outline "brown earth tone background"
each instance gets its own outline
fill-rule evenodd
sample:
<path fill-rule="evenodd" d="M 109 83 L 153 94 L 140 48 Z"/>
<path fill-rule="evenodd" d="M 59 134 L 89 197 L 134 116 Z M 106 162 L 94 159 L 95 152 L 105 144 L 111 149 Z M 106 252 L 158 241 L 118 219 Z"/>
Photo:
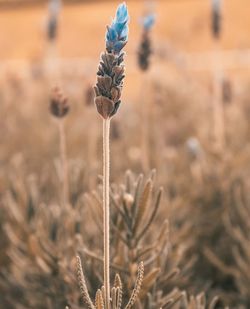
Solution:
<path fill-rule="evenodd" d="M 249 231 L 250 203 L 250 13 L 249 0 L 223 0 L 222 40 L 213 40 L 211 33 L 211 2 L 207 0 L 167 0 L 153 2 L 158 19 L 149 36 L 154 52 L 150 60 L 150 69 L 145 73 L 138 65 L 138 49 L 142 41 L 142 31 L 139 20 L 145 9 L 145 1 L 127 1 L 131 18 L 129 41 L 125 49 L 126 76 L 119 111 L 111 122 L 111 235 L 112 281 L 117 270 L 121 276 L 123 284 L 123 304 L 127 302 L 136 278 L 136 266 L 142 259 L 145 263 L 145 277 L 139 301 L 133 309 L 219 309 L 223 308 L 250 309 L 250 235 Z M 0 246 L 0 309 L 84 309 L 75 277 L 75 253 L 81 254 L 88 287 L 92 298 L 103 283 L 102 244 L 102 123 L 94 104 L 93 91 L 100 54 L 105 48 L 105 26 L 110 23 L 119 1 L 86 1 L 64 4 L 60 15 L 58 39 L 53 46 L 46 38 L 47 4 L 43 1 L 33 5 L 20 1 L 19 5 L 0 6 Z M 51 89 L 56 83 L 68 99 L 70 110 L 62 121 L 51 116 Z M 68 203 L 63 202 L 65 183 L 69 186 Z"/>

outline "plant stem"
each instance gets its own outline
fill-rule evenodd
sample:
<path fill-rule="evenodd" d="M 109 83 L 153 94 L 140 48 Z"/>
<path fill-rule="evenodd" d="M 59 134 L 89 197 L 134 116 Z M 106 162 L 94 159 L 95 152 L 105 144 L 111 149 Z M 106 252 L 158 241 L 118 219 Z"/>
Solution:
<path fill-rule="evenodd" d="M 109 184 L 110 162 L 109 136 L 110 134 L 110 119 L 104 119 L 103 122 L 103 212 L 104 234 L 104 277 L 105 299 L 105 309 L 110 309 L 110 250 L 109 245 L 110 247 L 109 240 Z"/>
<path fill-rule="evenodd" d="M 142 143 L 141 147 L 142 151 L 142 166 L 144 170 L 144 173 L 148 171 L 150 167 L 150 154 L 149 147 L 150 143 L 149 124 L 149 116 L 151 112 L 149 109 L 150 108 L 150 104 L 148 99 L 147 94 L 145 95 L 147 87 L 148 87 L 147 80 L 147 76 L 145 71 L 142 76 L 142 81 L 141 85 L 140 98 L 139 102 L 144 102 L 144 107 L 141 112 L 142 116 Z"/>
<path fill-rule="evenodd" d="M 64 207 L 68 204 L 69 193 L 68 182 L 68 168 L 66 152 L 66 142 L 64 126 L 64 121 L 61 119 L 59 119 L 58 124 L 59 128 L 60 144 L 60 153 L 62 169 L 62 176 L 61 180 L 62 184 L 62 203 Z"/>
<path fill-rule="evenodd" d="M 224 113 L 224 109 L 222 99 L 222 74 L 221 61 L 219 52 L 220 46 L 219 47 L 219 42 L 215 41 L 214 44 L 214 69 L 213 84 L 214 82 L 213 89 L 213 96 L 212 100 L 213 108 L 213 117 L 214 125 L 213 123 L 214 131 L 215 148 L 220 151 L 222 150 L 225 144 L 225 132 Z"/>

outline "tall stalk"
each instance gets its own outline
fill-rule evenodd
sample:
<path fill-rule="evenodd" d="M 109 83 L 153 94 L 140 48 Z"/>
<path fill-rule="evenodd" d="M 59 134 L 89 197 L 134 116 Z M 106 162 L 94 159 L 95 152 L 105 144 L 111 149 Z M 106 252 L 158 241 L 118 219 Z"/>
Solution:
<path fill-rule="evenodd" d="M 68 174 L 68 167 L 66 151 L 66 140 L 65 136 L 64 117 L 68 114 L 69 110 L 68 99 L 63 94 L 61 90 L 57 87 L 52 89 L 50 101 L 50 109 L 51 113 L 57 120 L 58 129 L 59 133 L 60 153 L 61 167 L 61 200 L 64 207 L 68 204 L 69 197 Z"/>
<path fill-rule="evenodd" d="M 125 76 L 123 61 L 124 61 L 124 53 L 122 50 L 126 44 L 128 39 L 128 23 L 129 19 L 127 7 L 125 3 L 121 3 L 118 7 L 115 18 L 113 20 L 110 26 L 107 27 L 106 38 L 106 50 L 101 54 L 100 61 L 97 73 L 97 82 L 94 88 L 95 92 L 95 102 L 97 109 L 103 120 L 103 206 L 104 254 L 104 299 L 105 309 L 110 309 L 111 304 L 110 301 L 111 297 L 110 290 L 110 261 L 109 226 L 110 213 L 109 206 L 109 189 L 110 159 L 109 139 L 110 131 L 110 120 L 117 112 L 121 103 L 121 96 L 123 84 L 123 80 Z"/>
<path fill-rule="evenodd" d="M 104 235 L 104 277 L 105 299 L 105 308 L 108 309 L 110 308 L 110 253 L 109 232 L 109 218 L 110 214 L 109 205 L 109 197 L 110 175 L 110 146 L 109 142 L 110 130 L 110 119 L 103 119 L 103 213 Z"/>
<path fill-rule="evenodd" d="M 219 42 L 215 41 L 214 44 L 214 70 L 213 75 L 214 73 L 213 80 L 213 96 L 212 100 L 213 108 L 213 117 L 214 125 L 213 123 L 214 131 L 214 135 L 215 147 L 216 149 L 221 151 L 225 145 L 225 137 L 224 108 L 222 98 L 222 71 L 220 55 L 219 50 Z"/>
<path fill-rule="evenodd" d="M 225 128 L 224 109 L 222 99 L 222 69 L 221 65 L 220 52 L 219 54 L 220 49 L 221 27 L 222 0 L 212 0 L 212 20 L 211 27 L 213 38 L 214 49 L 213 56 L 213 66 L 214 64 L 213 73 L 213 95 L 212 99 L 213 117 L 213 135 L 215 147 L 216 150 L 221 151 L 225 145 Z"/>
<path fill-rule="evenodd" d="M 103 259 L 104 281 L 104 293 L 100 289 L 96 292 L 95 305 L 90 298 L 82 269 L 80 257 L 78 255 L 76 264 L 77 272 L 77 276 L 81 293 L 81 297 L 90 309 L 100 308 L 105 309 L 121 309 L 122 303 L 122 287 L 119 275 L 116 275 L 115 283 L 110 294 L 110 241 L 109 237 L 110 231 L 110 204 L 109 200 L 110 186 L 110 146 L 109 142 L 110 136 L 110 123 L 111 119 L 117 112 L 121 103 L 121 96 L 123 85 L 123 80 L 125 76 L 124 57 L 123 47 L 126 45 L 128 38 L 128 27 L 129 17 L 126 4 L 123 3 L 118 6 L 115 17 L 112 21 L 111 25 L 107 27 L 106 38 L 106 50 L 101 55 L 97 73 L 97 81 L 94 87 L 95 95 L 95 104 L 98 112 L 101 116 L 103 120 L 103 229 L 104 255 Z M 134 305 L 141 287 L 144 269 L 142 261 L 138 268 L 138 273 L 135 287 L 125 308 L 130 309 Z"/>
<path fill-rule="evenodd" d="M 68 174 L 68 167 L 66 151 L 66 141 L 65 134 L 64 123 L 63 119 L 59 119 L 58 122 L 59 131 L 60 145 L 60 155 L 62 170 L 62 180 L 61 178 L 62 184 L 62 203 L 64 207 L 68 204 L 69 196 Z"/>
<path fill-rule="evenodd" d="M 141 112 L 142 120 L 142 138 L 141 142 L 142 156 L 142 165 L 144 172 L 147 172 L 150 168 L 150 135 L 149 120 L 149 116 L 152 111 L 151 109 L 150 111 L 150 102 L 147 96 L 149 94 L 144 90 L 149 88 L 146 87 L 150 85 L 147 84 L 147 75 L 146 77 L 145 72 L 142 77 L 141 82 L 140 101 L 141 99 L 144 103 L 144 107 Z"/>
<path fill-rule="evenodd" d="M 150 134 L 149 121 L 149 117 L 152 111 L 150 108 L 150 101 L 148 98 L 148 91 L 147 94 L 145 90 L 149 86 L 147 83 L 147 74 L 150 67 L 150 57 L 152 53 L 150 33 L 153 26 L 155 22 L 155 14 L 150 13 L 143 16 L 142 21 L 143 30 L 140 45 L 138 51 L 138 64 L 141 71 L 143 72 L 141 85 L 140 98 L 139 102 L 145 102 L 144 107 L 141 112 L 142 114 L 142 146 L 141 144 L 142 152 L 142 163 L 144 171 L 148 171 L 150 166 Z M 140 108 L 141 111 L 141 105 Z"/>

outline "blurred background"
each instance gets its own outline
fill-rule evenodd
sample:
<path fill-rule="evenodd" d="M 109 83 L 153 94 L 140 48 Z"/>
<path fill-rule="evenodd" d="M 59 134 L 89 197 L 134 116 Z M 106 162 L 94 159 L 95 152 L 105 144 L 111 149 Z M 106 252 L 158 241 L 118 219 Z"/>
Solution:
<path fill-rule="evenodd" d="M 143 189 L 150 178 L 154 185 L 148 204 L 152 206 L 161 185 L 164 192 L 157 214 L 140 246 L 141 253 L 131 260 L 132 248 L 119 242 L 115 237 L 111 239 L 113 272 L 119 270 L 124 274 L 125 298 L 135 277 L 134 265 L 143 258 L 149 261 L 146 268 L 147 279 L 136 308 L 250 308 L 250 144 L 250 7 L 249 0 L 171 0 L 133 1 L 127 0 L 130 15 L 129 40 L 126 46 L 125 66 L 126 74 L 119 113 L 111 120 L 111 143 L 112 219 L 117 222 L 116 204 L 124 205 L 128 194 L 132 196 L 134 203 L 143 198 Z M 97 258 L 103 253 L 100 227 L 100 193 L 102 166 L 102 121 L 96 111 L 93 92 L 100 55 L 105 49 L 105 27 L 110 24 L 120 1 L 64 1 L 0 0 L 0 224 L 0 308 L 84 308 L 74 274 L 74 257 L 77 250 L 81 253 L 91 297 L 102 282 L 102 266 Z M 51 110 L 51 89 L 58 86 L 69 106 L 69 112 L 65 117 L 57 119 Z M 157 236 L 168 219 L 169 228 L 161 249 L 156 246 Z M 143 20 L 151 14 L 155 19 L 151 29 L 146 29 Z M 112 227 L 114 235 L 129 235 L 121 223 L 118 230 Z M 63 198 L 65 182 L 67 189 L 67 204 Z M 139 186 L 138 175 L 145 175 Z M 150 217 L 150 206 L 144 215 Z"/>

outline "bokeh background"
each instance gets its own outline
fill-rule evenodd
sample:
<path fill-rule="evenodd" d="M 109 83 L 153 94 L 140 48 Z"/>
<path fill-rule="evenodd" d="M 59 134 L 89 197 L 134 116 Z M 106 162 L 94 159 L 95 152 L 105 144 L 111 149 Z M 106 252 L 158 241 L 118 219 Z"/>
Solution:
<path fill-rule="evenodd" d="M 111 216 L 116 228 L 112 227 L 112 275 L 118 271 L 123 279 L 126 299 L 135 278 L 135 265 L 142 259 L 146 261 L 145 284 L 136 308 L 250 308 L 250 302 L 250 165 L 250 124 L 250 7 L 249 0 L 167 0 L 137 1 L 127 1 L 130 15 L 130 30 L 125 59 L 126 73 L 121 106 L 118 113 L 111 122 L 111 179 L 112 183 Z M 80 296 L 75 276 L 75 253 L 80 252 L 91 297 L 102 284 L 102 240 L 100 202 L 102 163 L 102 122 L 95 108 L 93 91 L 100 54 L 104 50 L 106 25 L 110 24 L 119 1 L 54 1 L 14 1 L 0 0 L 0 214 L 0 308 L 50 308 L 85 308 Z M 141 208 L 144 201 L 147 205 L 140 218 L 142 226 L 150 217 L 160 186 L 163 192 L 155 218 L 136 249 L 121 241 L 122 235 L 130 238 L 116 208 L 131 201 Z M 51 89 L 57 85 L 68 99 L 70 111 L 63 121 L 66 144 L 69 190 L 69 205 L 62 204 L 63 169 L 61 160 L 59 120 L 50 114 Z M 142 16 L 155 13 L 155 23 L 149 34 L 150 52 L 148 69 L 143 71 L 137 61 L 143 37 Z M 219 36 L 213 33 L 213 7 L 220 3 Z M 57 23 L 55 35 L 48 34 L 51 11 L 55 12 Z M 147 196 L 147 182 L 152 183 L 151 193 Z"/>

